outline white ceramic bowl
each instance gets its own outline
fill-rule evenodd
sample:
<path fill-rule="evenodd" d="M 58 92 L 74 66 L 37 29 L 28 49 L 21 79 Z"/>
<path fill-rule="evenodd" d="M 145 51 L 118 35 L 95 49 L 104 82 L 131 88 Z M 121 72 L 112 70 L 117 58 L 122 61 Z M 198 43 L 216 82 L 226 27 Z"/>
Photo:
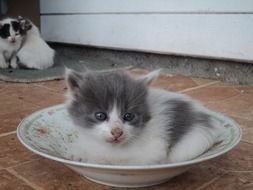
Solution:
<path fill-rule="evenodd" d="M 23 145 L 33 152 L 42 156 L 62 163 L 91 180 L 102 184 L 120 187 L 139 187 L 148 186 L 164 182 L 171 178 L 184 172 L 194 165 L 199 163 L 221 155 L 232 149 L 235 145 L 239 143 L 241 136 L 241 129 L 234 121 L 223 115 L 215 112 L 210 111 L 211 115 L 219 120 L 221 128 L 225 129 L 222 135 L 214 146 L 206 152 L 197 158 L 186 162 L 170 164 L 139 166 L 118 166 L 106 165 L 92 164 L 68 160 L 63 158 L 72 143 L 79 134 L 71 127 L 72 123 L 63 104 L 61 104 L 38 111 L 25 118 L 19 125 L 17 129 L 17 134 L 19 139 Z"/>

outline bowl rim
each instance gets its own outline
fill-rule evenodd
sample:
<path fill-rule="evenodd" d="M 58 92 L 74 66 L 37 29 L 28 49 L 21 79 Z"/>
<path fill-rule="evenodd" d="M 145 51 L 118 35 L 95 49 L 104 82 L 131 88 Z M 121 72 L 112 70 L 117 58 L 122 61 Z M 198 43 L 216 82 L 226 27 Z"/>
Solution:
<path fill-rule="evenodd" d="M 51 108 L 60 106 L 64 106 L 64 104 L 59 104 L 55 105 L 40 109 L 34 112 L 27 116 L 18 124 L 16 132 L 17 132 L 17 136 L 19 140 L 26 148 L 34 153 L 39 155 L 45 158 L 63 163 L 64 164 L 65 164 L 87 168 L 98 169 L 123 170 L 144 170 L 172 168 L 187 166 L 195 164 L 212 159 L 226 153 L 232 149 L 237 145 L 238 145 L 241 139 L 242 135 L 242 130 L 240 126 L 234 120 L 229 117 L 228 117 L 221 113 L 215 111 L 209 110 L 209 111 L 222 117 L 231 122 L 235 126 L 236 126 L 239 132 L 239 135 L 235 142 L 233 142 L 230 146 L 223 150 L 217 153 L 204 157 L 200 158 L 196 158 L 192 160 L 182 162 L 174 163 L 163 164 L 147 165 L 113 165 L 97 164 L 81 162 L 69 160 L 55 156 L 47 154 L 36 149 L 28 145 L 25 141 L 21 134 L 21 130 L 24 122 L 34 115 Z"/>

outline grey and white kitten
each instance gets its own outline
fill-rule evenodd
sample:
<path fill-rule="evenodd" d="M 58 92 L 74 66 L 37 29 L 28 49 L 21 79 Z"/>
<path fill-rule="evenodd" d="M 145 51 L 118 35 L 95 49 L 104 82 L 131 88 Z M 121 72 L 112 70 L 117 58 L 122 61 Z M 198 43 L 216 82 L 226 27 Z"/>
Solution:
<path fill-rule="evenodd" d="M 21 24 L 18 19 L 14 18 L 5 18 L 1 20 L 0 21 L 0 68 L 6 68 L 10 67 L 11 64 L 16 64 L 15 60 L 13 59 L 12 61 L 12 59 L 20 48 L 24 38 L 26 32 L 21 25 Z"/>
<path fill-rule="evenodd" d="M 212 146 L 215 142 L 219 134 L 218 123 L 208 113 L 207 109 L 187 96 L 182 94 L 161 89 L 149 87 L 149 84 L 158 76 L 159 72 L 155 71 L 141 77 L 135 78 L 124 72 L 104 72 L 102 73 L 90 71 L 80 73 L 70 70 L 66 71 L 66 82 L 68 87 L 66 104 L 68 112 L 72 119 L 79 133 L 79 137 L 73 144 L 71 151 L 67 157 L 70 159 L 79 160 L 91 163 L 122 165 L 142 165 L 188 161 L 200 155 Z"/>

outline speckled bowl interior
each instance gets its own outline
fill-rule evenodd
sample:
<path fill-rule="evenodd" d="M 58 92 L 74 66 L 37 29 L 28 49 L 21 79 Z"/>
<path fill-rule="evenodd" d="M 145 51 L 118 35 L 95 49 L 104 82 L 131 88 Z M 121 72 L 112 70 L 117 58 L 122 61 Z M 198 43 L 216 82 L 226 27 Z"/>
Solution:
<path fill-rule="evenodd" d="M 235 145 L 239 143 L 241 136 L 241 130 L 237 123 L 222 114 L 210 111 L 210 114 L 220 122 L 220 126 L 223 132 L 213 147 L 197 158 L 186 162 L 171 164 L 140 166 L 123 166 L 107 165 L 93 164 L 68 160 L 64 156 L 69 150 L 73 141 L 79 136 L 73 125 L 67 113 L 64 104 L 53 106 L 36 112 L 24 119 L 19 125 L 17 129 L 17 134 L 19 139 L 23 145 L 33 152 L 49 159 L 61 162 L 89 179 L 96 182 L 108 185 L 122 187 L 137 187 L 148 186 L 161 183 L 187 170 L 194 165 L 204 161 L 221 155 L 232 149 Z"/>

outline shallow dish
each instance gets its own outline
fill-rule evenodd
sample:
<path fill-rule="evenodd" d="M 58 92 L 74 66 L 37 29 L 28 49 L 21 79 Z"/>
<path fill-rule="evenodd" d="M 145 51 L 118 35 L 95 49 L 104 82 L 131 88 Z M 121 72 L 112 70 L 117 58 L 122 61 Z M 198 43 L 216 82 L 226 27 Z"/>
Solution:
<path fill-rule="evenodd" d="M 118 166 L 106 165 L 92 164 L 68 160 L 63 157 L 71 147 L 72 143 L 78 135 L 74 128 L 70 119 L 63 104 L 61 104 L 38 111 L 25 118 L 19 125 L 17 129 L 17 136 L 23 145 L 33 152 L 42 156 L 62 163 L 89 179 L 98 183 L 112 186 L 123 187 L 140 187 L 158 184 L 166 181 L 171 178 L 184 172 L 194 165 L 199 163 L 221 155 L 232 149 L 235 145 L 239 143 L 241 136 L 241 130 L 237 123 L 222 114 L 210 111 L 210 114 L 220 122 L 220 127 L 224 131 L 213 147 L 197 158 L 186 162 L 170 164 L 139 166 Z"/>

